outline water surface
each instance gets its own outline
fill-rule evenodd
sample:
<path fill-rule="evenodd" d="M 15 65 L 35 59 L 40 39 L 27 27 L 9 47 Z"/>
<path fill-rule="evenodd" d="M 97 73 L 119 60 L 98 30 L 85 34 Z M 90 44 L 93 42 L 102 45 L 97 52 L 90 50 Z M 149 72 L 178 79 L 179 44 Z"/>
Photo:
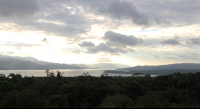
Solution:
<path fill-rule="evenodd" d="M 103 75 L 104 70 L 98 69 L 55 69 L 53 70 L 49 70 L 50 72 L 53 71 L 53 72 L 56 77 L 57 73 L 56 70 L 59 70 L 60 72 L 64 72 L 63 76 L 70 77 L 78 76 L 83 74 L 85 71 L 85 73 L 87 72 L 92 76 L 97 76 L 97 77 L 101 76 L 102 73 Z M 45 70 L 0 70 L 0 74 L 3 74 L 7 76 L 11 73 L 17 74 L 21 74 L 23 77 L 26 76 L 31 76 L 40 77 L 42 76 L 43 77 L 48 75 L 45 73 Z M 110 73 L 107 75 L 112 76 L 131 76 L 131 74 L 116 74 Z M 113 70 L 115 69 L 111 69 L 109 70 Z"/>

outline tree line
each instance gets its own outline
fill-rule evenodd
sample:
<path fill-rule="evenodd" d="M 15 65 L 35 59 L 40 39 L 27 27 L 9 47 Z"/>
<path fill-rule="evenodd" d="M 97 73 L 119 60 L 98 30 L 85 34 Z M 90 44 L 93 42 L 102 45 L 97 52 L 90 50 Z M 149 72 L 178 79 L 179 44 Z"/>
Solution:
<path fill-rule="evenodd" d="M 167 75 L 163 75 L 155 77 L 151 77 L 151 75 L 147 74 L 143 76 L 139 73 L 134 74 L 129 77 L 114 76 L 110 76 L 107 74 L 103 74 L 99 77 L 95 77 L 91 76 L 88 72 L 78 76 L 79 77 L 64 77 L 60 71 L 57 71 L 56 77 L 53 72 L 47 70 L 44 72 L 48 75 L 45 77 L 29 77 L 25 76 L 23 78 L 21 74 L 16 74 L 12 73 L 7 76 L 0 74 L 0 108 L 200 108 L 200 72 L 192 73 L 180 73 L 180 72 Z"/>

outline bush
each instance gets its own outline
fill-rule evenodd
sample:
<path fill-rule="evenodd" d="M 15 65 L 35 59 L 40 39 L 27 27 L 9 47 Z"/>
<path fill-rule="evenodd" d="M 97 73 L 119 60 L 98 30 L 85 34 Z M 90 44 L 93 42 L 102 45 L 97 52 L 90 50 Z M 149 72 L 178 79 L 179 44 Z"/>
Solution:
<path fill-rule="evenodd" d="M 137 106 L 141 106 L 145 108 L 170 108 L 170 103 L 165 100 L 164 97 L 165 93 L 160 91 L 157 92 L 149 93 L 148 93 L 144 96 L 139 97 L 136 99 L 137 103 Z"/>
<path fill-rule="evenodd" d="M 2 81 L 6 80 L 6 76 L 4 74 L 0 74 L 0 81 Z"/>
<path fill-rule="evenodd" d="M 0 81 L 0 93 L 6 93 L 15 89 L 14 86 L 6 81 Z"/>
<path fill-rule="evenodd" d="M 1 105 L 2 108 L 22 108 L 22 107 L 19 100 L 19 92 L 15 90 L 11 92 L 2 100 Z"/>
<path fill-rule="evenodd" d="M 16 91 L 16 90 L 9 93 L 2 101 L 2 107 L 5 108 L 35 108 L 44 107 L 45 105 L 45 101 L 40 98 L 42 96 L 38 93 L 40 92 L 29 90 L 31 89 L 27 89 L 25 90 L 21 91 L 23 92 Z"/>
<path fill-rule="evenodd" d="M 102 108 L 128 108 L 133 107 L 133 100 L 128 97 L 124 95 L 122 95 L 118 93 L 116 93 L 116 94 L 112 96 L 108 95 L 106 97 L 103 101 L 102 105 L 101 103 L 100 106 Z"/>
<path fill-rule="evenodd" d="M 66 96 L 64 95 L 53 95 L 49 97 L 50 104 L 53 106 L 57 106 L 56 105 L 60 108 L 65 108 L 70 107 L 68 105 L 68 101 Z"/>
<path fill-rule="evenodd" d="M 24 77 L 22 80 L 20 85 L 26 87 L 27 87 L 34 84 L 36 80 L 34 77 Z"/>

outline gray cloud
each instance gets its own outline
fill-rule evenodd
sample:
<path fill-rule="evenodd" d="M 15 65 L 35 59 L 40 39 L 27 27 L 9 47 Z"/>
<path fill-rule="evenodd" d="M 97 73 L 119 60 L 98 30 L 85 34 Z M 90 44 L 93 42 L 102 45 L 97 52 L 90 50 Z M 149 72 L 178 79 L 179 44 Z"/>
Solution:
<path fill-rule="evenodd" d="M 0 16 L 5 17 L 14 17 L 18 18 L 23 19 L 27 17 L 29 17 L 33 15 L 37 12 L 40 10 L 38 9 L 40 9 L 38 4 L 36 0 L 0 0 Z"/>
<path fill-rule="evenodd" d="M 80 44 L 78 44 L 79 46 L 84 47 L 94 47 L 95 45 L 95 44 L 91 42 L 84 41 Z"/>
<path fill-rule="evenodd" d="M 161 19 L 157 18 L 154 19 L 154 20 L 157 25 L 168 26 L 172 26 L 172 23 L 166 20 Z"/>
<path fill-rule="evenodd" d="M 162 41 L 160 39 L 152 38 L 147 38 L 149 39 L 145 39 L 143 45 L 144 46 L 154 46 L 158 44 L 160 44 L 158 43 Z"/>
<path fill-rule="evenodd" d="M 100 44 L 92 48 L 88 48 L 87 51 L 88 49 L 88 53 L 95 53 L 102 52 L 115 53 L 126 53 L 127 51 L 121 48 L 117 47 L 110 47 L 108 46 L 104 43 L 100 43 Z"/>
<path fill-rule="evenodd" d="M 158 55 L 152 52 L 149 52 L 149 54 L 153 56 L 155 58 L 160 58 Z"/>
<path fill-rule="evenodd" d="M 135 50 L 128 48 L 130 49 L 127 49 L 128 52 L 135 52 Z"/>
<path fill-rule="evenodd" d="M 47 39 L 45 38 L 43 38 L 42 42 L 47 42 Z"/>
<path fill-rule="evenodd" d="M 126 48 L 126 45 L 123 44 L 118 42 L 112 42 L 108 41 L 107 40 L 106 45 L 114 47 L 122 47 Z"/>
<path fill-rule="evenodd" d="M 124 0 L 111 0 L 113 1 L 96 0 L 90 1 L 92 0 L 83 0 L 85 1 L 76 0 L 76 4 L 78 4 L 84 7 L 85 8 L 83 8 L 86 12 L 95 14 L 96 15 L 101 15 L 109 17 L 115 20 L 117 20 L 115 19 L 123 21 L 126 20 L 130 20 L 135 24 L 144 28 L 155 25 L 167 26 L 171 26 L 172 25 L 171 22 L 162 18 L 159 17 L 161 16 L 156 16 L 158 10 L 154 10 L 154 12 L 151 12 L 150 16 L 151 15 L 153 14 L 154 16 L 149 17 L 148 13 L 149 13 L 148 11 L 144 13 L 143 9 L 147 9 L 145 8 L 149 6 L 143 6 L 139 8 L 138 3 L 141 4 L 143 4 L 138 1 L 128 0 L 130 1 Z M 156 4 L 153 5 L 157 4 L 157 1 L 152 1 Z M 148 10 L 150 9 L 153 7 L 149 7 Z M 146 2 L 147 1 L 143 2 L 146 3 Z M 136 6 L 137 4 L 137 8 Z"/>
<path fill-rule="evenodd" d="M 106 52 L 111 54 L 112 55 L 120 55 L 117 53 L 124 53 L 131 52 L 135 52 L 134 50 L 129 47 L 128 49 L 128 46 L 134 46 L 141 45 L 143 43 L 143 39 L 134 37 L 135 36 L 128 36 L 117 33 L 115 33 L 111 31 L 107 31 L 104 36 L 103 39 L 107 40 L 106 41 L 106 43 L 103 43 L 103 42 L 98 45 L 97 45 L 93 47 L 87 48 L 87 53 L 91 53 Z M 79 46 L 87 45 L 91 45 L 88 43 L 81 43 L 83 44 L 79 44 Z"/>
<path fill-rule="evenodd" d="M 72 37 L 75 39 L 73 40 L 82 40 L 82 38 L 78 35 L 87 33 L 90 29 L 91 27 L 90 25 L 94 22 L 90 22 L 84 14 L 76 10 L 76 13 L 74 14 L 71 13 L 72 9 L 71 10 L 67 8 L 67 4 L 63 4 L 58 1 L 56 2 L 51 1 L 51 2 L 44 0 L 34 1 L 36 0 L 24 0 L 14 1 L 8 0 L 4 0 L 0 1 L 0 17 L 6 17 L 2 20 L 7 21 L 15 23 L 15 26 L 8 28 L 9 30 L 13 30 L 13 28 L 17 31 L 42 31 L 47 35 L 51 36 L 52 35 L 57 36 L 68 37 Z M 31 19 L 27 19 L 25 22 L 17 21 L 19 20 L 14 19 L 12 19 L 16 17 L 23 20 L 24 21 L 23 18 L 29 17 L 31 16 L 34 15 Z M 13 5 L 15 6 L 11 8 L 7 5 Z M 4 12 L 8 13 L 8 15 L 3 15 Z M 59 22 L 63 23 L 63 25 L 58 25 Z M 24 6 L 20 6 L 20 4 L 22 5 Z M 77 37 L 78 38 L 75 38 L 73 37 Z M 6 18 L 9 17 L 9 19 Z"/>
<path fill-rule="evenodd" d="M 136 52 L 134 50 L 129 48 L 115 47 L 111 47 L 107 45 L 104 43 L 100 43 L 100 44 L 94 47 L 87 48 L 88 52 L 87 50 L 87 53 L 93 53 L 106 52 L 111 54 L 109 55 L 119 55 L 119 53 Z"/>
<path fill-rule="evenodd" d="M 49 43 L 46 38 L 42 38 L 44 39 L 40 41 L 43 42 L 44 42 L 48 44 Z"/>
<path fill-rule="evenodd" d="M 46 42 L 47 42 L 47 39 L 45 38 L 41 41 Z"/>
<path fill-rule="evenodd" d="M 149 18 L 147 14 L 139 12 L 135 6 L 130 1 L 112 0 L 113 1 L 107 0 L 86 0 L 82 1 L 78 0 L 74 0 L 72 1 L 62 1 L 64 2 L 58 1 L 61 3 L 67 3 L 69 7 L 70 6 L 75 7 L 79 5 L 79 6 L 83 7 L 81 9 L 75 8 L 79 10 L 79 11 L 82 10 L 86 13 L 89 14 L 99 15 L 102 16 L 102 15 L 110 18 L 114 20 L 118 20 L 118 24 L 120 21 L 129 20 L 130 20 L 135 24 L 144 28 L 150 26 L 151 26 L 152 22 L 156 22 L 154 20 L 150 19 Z M 157 19 L 159 19 L 158 17 Z"/>
<path fill-rule="evenodd" d="M 19 31 L 33 30 L 33 31 L 37 30 L 42 31 L 47 35 L 54 35 L 69 38 L 73 37 L 74 38 L 73 42 L 78 42 L 91 36 L 82 37 L 78 35 L 82 34 L 86 34 L 91 29 L 91 25 L 96 24 L 101 24 L 118 25 L 112 28 L 117 28 L 125 23 L 122 21 L 131 20 L 135 24 L 141 26 L 148 26 L 152 24 L 152 21 L 158 25 L 166 24 L 167 26 L 171 21 L 176 22 L 181 22 L 180 24 L 187 22 L 194 22 L 198 24 L 200 17 L 198 13 L 199 9 L 199 0 L 190 1 L 178 0 L 175 2 L 171 0 L 165 1 L 136 1 L 128 0 L 130 1 L 114 0 L 113 1 L 107 0 L 83 0 L 85 1 L 77 0 L 66 0 L 68 1 L 59 0 L 53 1 L 55 0 L 41 0 L 37 1 L 33 0 L 21 0 L 17 1 L 5 0 L 0 0 L 0 17 L 28 17 L 34 15 L 30 20 L 22 23 L 17 21 L 13 20 L 17 25 L 9 28 L 9 30 L 13 29 L 17 30 L 19 26 L 20 30 Z M 108 36 L 109 37 L 103 36 L 108 40 L 105 45 L 112 47 L 121 47 L 134 46 L 142 44 L 144 40 L 131 36 L 123 36 L 118 35 L 118 37 Z M 106 16 L 112 19 L 117 19 L 117 21 L 114 20 L 108 21 L 108 19 L 103 20 L 91 19 L 87 16 L 86 15 L 90 14 L 103 16 Z M 173 42 L 172 40 L 165 40 L 162 44 L 169 44 L 173 45 L 180 44 L 177 40 Z M 50 23 L 51 21 L 63 22 L 66 25 L 61 25 Z M 40 19 L 42 19 L 50 22 L 36 22 Z M 111 37 L 115 39 L 115 41 L 110 41 Z M 196 43 L 192 39 L 189 43 Z M 180 3 L 185 5 L 176 5 Z M 73 7 L 70 9 L 66 8 L 68 7 Z M 71 11 L 75 11 L 74 15 Z M 132 44 L 128 39 L 132 40 Z M 189 15 L 191 17 L 185 17 Z M 161 20 L 165 18 L 167 20 Z M 12 7 L 8 5 L 13 5 Z M 148 5 L 145 3 L 148 2 Z"/>
<path fill-rule="evenodd" d="M 187 0 L 175 0 L 177 1 L 171 0 L 158 0 L 150 1 L 152 0 L 147 0 L 144 2 L 143 0 L 139 1 L 136 2 L 131 0 L 137 7 L 137 9 L 141 11 L 141 12 L 148 13 L 149 17 L 159 18 L 161 19 L 165 19 L 171 22 L 173 23 L 171 24 L 175 24 L 178 26 L 182 26 L 194 24 L 199 24 L 200 20 L 200 15 L 198 14 L 200 10 L 200 1 L 198 0 L 191 0 L 193 1 Z"/>
<path fill-rule="evenodd" d="M 183 25 L 196 24 L 200 21 L 200 16 L 198 13 L 200 10 L 200 4 L 199 0 L 187 1 L 189 0 L 175 0 L 177 1 L 172 0 L 162 1 L 163 0 L 146 1 L 124 0 L 83 0 L 85 1 L 79 0 L 65 0 L 67 1 L 59 0 L 54 1 L 52 0 L 48 0 L 48 2 L 46 1 L 41 1 L 48 9 L 52 8 L 57 9 L 54 7 L 63 7 L 62 5 L 73 7 L 73 9 L 76 9 L 76 13 L 80 13 L 82 12 L 85 14 L 91 13 L 95 15 L 102 15 L 107 16 L 113 19 L 123 20 L 127 19 L 132 20 L 133 23 L 142 26 L 156 25 L 154 23 L 157 25 L 165 26 L 169 25 L 168 26 L 175 23 L 179 25 Z M 81 6 L 83 8 L 78 8 Z M 67 11 L 66 9 L 63 10 Z"/>
<path fill-rule="evenodd" d="M 173 45 L 171 46 L 181 45 L 180 41 L 179 43 L 177 39 L 168 39 L 166 40 L 165 40 L 161 42 L 160 43 L 160 44 L 167 45 Z"/>
<path fill-rule="evenodd" d="M 189 40 L 185 43 L 187 44 L 192 45 L 200 45 L 200 38 L 192 38 L 188 39 Z"/>
<path fill-rule="evenodd" d="M 110 45 L 114 46 L 119 45 L 123 47 L 124 46 L 131 46 L 142 45 L 143 43 L 143 39 L 141 38 L 137 38 L 133 36 L 128 36 L 117 33 L 115 33 L 111 31 L 107 31 L 104 36 L 103 38 L 109 41 L 107 41 L 107 44 Z"/>
<path fill-rule="evenodd" d="M 162 53 L 165 58 L 167 59 L 171 59 L 183 61 L 198 61 L 200 58 L 200 53 L 199 55 L 198 50 L 190 50 L 192 51 L 188 50 L 186 51 L 178 51 L 168 52 L 164 52 Z"/>
<path fill-rule="evenodd" d="M 143 25 L 147 26 L 149 25 L 148 16 L 143 13 L 138 12 L 138 10 L 134 7 L 132 3 L 128 2 L 121 2 L 117 0 L 115 0 L 113 1 L 104 8 L 100 8 L 98 12 L 102 14 L 107 15 L 112 18 L 121 20 L 122 19 L 131 19 L 133 23 L 137 24 L 138 25 Z"/>

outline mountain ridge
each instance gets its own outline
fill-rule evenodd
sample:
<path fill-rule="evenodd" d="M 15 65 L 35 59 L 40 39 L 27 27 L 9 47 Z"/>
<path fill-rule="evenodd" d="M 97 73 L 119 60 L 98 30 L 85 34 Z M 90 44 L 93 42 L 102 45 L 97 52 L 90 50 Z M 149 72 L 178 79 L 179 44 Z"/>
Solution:
<path fill-rule="evenodd" d="M 176 63 L 174 64 L 161 65 L 155 66 L 138 66 L 125 68 L 115 69 L 117 70 L 132 71 L 139 71 L 154 70 L 166 70 L 181 69 L 188 69 L 186 70 L 191 69 L 200 70 L 200 63 Z"/>
<path fill-rule="evenodd" d="M 33 57 L 21 57 L 17 56 L 13 57 L 12 56 L 2 55 L 0 53 L 0 70 L 37 70 L 54 69 L 113 69 L 125 67 L 130 67 L 127 65 L 119 64 L 105 63 L 89 64 L 83 65 L 85 64 L 70 64 L 72 65 L 66 64 L 55 63 L 49 62 L 41 61 Z M 24 65 L 22 66 L 20 66 L 20 63 Z M 120 67 L 121 66 L 123 67 Z M 25 68 L 26 67 L 28 68 Z"/>

